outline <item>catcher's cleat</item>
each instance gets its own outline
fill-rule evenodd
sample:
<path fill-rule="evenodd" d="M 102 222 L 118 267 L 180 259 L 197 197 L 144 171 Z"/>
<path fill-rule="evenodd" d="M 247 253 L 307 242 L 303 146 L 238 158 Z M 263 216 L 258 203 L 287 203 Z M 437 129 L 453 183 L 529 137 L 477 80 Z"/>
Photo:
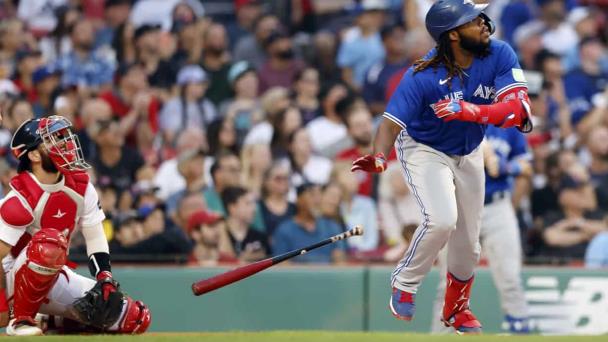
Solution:
<path fill-rule="evenodd" d="M 447 277 L 447 284 L 443 310 L 442 317 L 442 321 L 446 326 L 450 326 L 454 328 L 458 334 L 480 334 L 482 331 L 482 326 L 475 316 L 470 310 L 469 305 L 470 292 L 474 277 L 472 277 L 466 281 L 461 281 L 448 272 Z"/>
<path fill-rule="evenodd" d="M 28 316 L 27 317 L 18 317 L 11 320 L 6 328 L 7 335 L 12 336 L 35 336 L 44 335 L 42 330 L 34 319 Z"/>
<path fill-rule="evenodd" d="M 393 287 L 392 295 L 389 303 L 389 307 L 393 315 L 398 319 L 408 321 L 412 319 L 415 312 L 415 294 L 403 291 Z"/>

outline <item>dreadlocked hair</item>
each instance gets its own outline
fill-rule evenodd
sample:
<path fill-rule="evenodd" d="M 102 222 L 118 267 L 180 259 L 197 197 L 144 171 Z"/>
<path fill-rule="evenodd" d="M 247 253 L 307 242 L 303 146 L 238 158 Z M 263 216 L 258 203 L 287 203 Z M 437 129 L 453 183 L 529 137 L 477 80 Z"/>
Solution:
<path fill-rule="evenodd" d="M 447 84 L 451 89 L 452 79 L 457 76 L 462 80 L 464 72 L 461 67 L 456 64 L 454 55 L 450 45 L 449 34 L 444 33 L 439 36 L 439 41 L 436 47 L 436 52 L 434 56 L 429 59 L 421 58 L 414 62 L 414 73 L 422 71 L 430 67 L 436 70 L 442 63 L 446 68 L 448 72 L 447 78 L 448 78 Z"/>

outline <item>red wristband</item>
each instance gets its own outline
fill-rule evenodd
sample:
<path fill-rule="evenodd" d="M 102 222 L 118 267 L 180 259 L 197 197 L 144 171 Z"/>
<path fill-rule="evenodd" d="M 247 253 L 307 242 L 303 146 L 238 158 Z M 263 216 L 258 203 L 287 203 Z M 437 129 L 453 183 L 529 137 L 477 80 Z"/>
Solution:
<path fill-rule="evenodd" d="M 5 289 L 1 289 L 0 292 L 0 312 L 7 312 L 9 311 L 9 307 L 8 302 L 6 296 Z"/>

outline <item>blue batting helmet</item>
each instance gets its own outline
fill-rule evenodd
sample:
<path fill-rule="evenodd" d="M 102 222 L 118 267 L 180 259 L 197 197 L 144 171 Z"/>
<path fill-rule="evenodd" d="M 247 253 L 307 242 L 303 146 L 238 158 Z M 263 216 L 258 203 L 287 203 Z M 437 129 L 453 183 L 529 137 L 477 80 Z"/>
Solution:
<path fill-rule="evenodd" d="M 491 34 L 495 31 L 495 26 L 487 15 L 481 11 L 488 5 L 476 4 L 471 0 L 437 0 L 432 6 L 426 15 L 425 22 L 427 30 L 437 43 L 441 34 L 473 20 L 479 16 L 483 17 Z"/>

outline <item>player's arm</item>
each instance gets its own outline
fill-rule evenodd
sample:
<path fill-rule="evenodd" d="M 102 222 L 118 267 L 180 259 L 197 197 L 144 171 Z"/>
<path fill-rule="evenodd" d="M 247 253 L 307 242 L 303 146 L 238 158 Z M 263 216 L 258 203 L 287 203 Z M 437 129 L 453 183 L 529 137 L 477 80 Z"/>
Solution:
<path fill-rule="evenodd" d="M 389 154 L 392 147 L 399 133 L 403 128 L 394 122 L 384 117 L 380 124 L 374 139 L 374 144 L 373 148 L 374 154 L 364 156 L 354 161 L 351 171 L 362 170 L 368 172 L 375 172 L 373 173 L 383 172 L 387 166 L 386 158 L 385 156 Z"/>
<path fill-rule="evenodd" d="M 478 105 L 461 100 L 448 99 L 439 101 L 433 105 L 435 115 L 447 122 L 455 120 L 479 123 L 480 124 L 491 124 L 503 128 L 516 127 L 523 132 L 529 132 L 533 128 L 530 120 L 531 116 L 530 101 L 527 93 L 527 89 L 523 87 L 516 87 L 501 94 L 497 102 L 489 105 Z"/>

